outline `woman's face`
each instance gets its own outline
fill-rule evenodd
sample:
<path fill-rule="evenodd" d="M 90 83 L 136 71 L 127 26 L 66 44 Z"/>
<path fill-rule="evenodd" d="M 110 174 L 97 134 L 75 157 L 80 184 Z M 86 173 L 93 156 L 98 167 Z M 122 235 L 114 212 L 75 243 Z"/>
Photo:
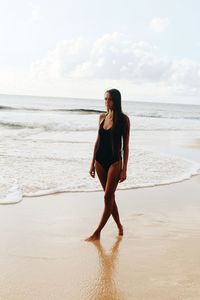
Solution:
<path fill-rule="evenodd" d="M 105 94 L 105 105 L 107 108 L 108 109 L 113 109 L 113 102 L 109 93 L 107 91 Z"/>

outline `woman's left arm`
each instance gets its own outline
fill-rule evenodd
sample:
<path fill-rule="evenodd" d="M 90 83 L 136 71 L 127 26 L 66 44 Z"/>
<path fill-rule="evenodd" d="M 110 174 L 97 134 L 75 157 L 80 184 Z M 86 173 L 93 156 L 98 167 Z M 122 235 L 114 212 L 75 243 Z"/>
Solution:
<path fill-rule="evenodd" d="M 120 176 L 120 182 L 124 181 L 126 178 L 127 167 L 129 152 L 129 145 L 130 129 L 130 121 L 128 116 L 127 115 L 125 126 L 126 126 L 125 131 L 123 135 L 123 165 Z"/>

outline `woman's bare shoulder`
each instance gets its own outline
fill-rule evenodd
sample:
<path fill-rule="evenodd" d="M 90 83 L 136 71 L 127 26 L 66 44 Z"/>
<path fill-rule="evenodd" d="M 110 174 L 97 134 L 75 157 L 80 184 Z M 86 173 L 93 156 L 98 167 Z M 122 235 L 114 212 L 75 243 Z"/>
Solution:
<path fill-rule="evenodd" d="M 107 113 L 100 113 L 99 118 L 99 125 L 104 118 L 105 118 L 106 114 Z"/>
<path fill-rule="evenodd" d="M 100 116 L 99 114 L 100 118 L 107 116 L 106 115 L 106 113 L 102 112 L 101 114 L 100 112 Z"/>

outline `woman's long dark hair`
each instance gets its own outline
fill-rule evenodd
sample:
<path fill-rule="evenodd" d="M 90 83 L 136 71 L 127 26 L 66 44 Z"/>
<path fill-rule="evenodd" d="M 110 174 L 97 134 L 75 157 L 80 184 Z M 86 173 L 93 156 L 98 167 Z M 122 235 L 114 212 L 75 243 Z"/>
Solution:
<path fill-rule="evenodd" d="M 105 92 L 109 93 L 113 102 L 113 125 L 111 130 L 112 132 L 112 150 L 114 155 L 119 155 L 119 154 L 121 150 L 121 145 L 122 137 L 127 131 L 127 115 L 123 113 L 121 103 L 121 94 L 119 90 L 115 89 L 110 89 Z"/>

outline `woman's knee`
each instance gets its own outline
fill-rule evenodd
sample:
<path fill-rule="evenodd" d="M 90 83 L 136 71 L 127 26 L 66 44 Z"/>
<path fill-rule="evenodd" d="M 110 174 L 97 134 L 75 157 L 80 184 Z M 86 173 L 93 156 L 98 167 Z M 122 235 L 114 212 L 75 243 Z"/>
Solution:
<path fill-rule="evenodd" d="M 110 206 L 112 206 L 115 198 L 114 196 L 114 192 L 112 191 L 106 191 L 104 195 L 105 205 Z"/>

